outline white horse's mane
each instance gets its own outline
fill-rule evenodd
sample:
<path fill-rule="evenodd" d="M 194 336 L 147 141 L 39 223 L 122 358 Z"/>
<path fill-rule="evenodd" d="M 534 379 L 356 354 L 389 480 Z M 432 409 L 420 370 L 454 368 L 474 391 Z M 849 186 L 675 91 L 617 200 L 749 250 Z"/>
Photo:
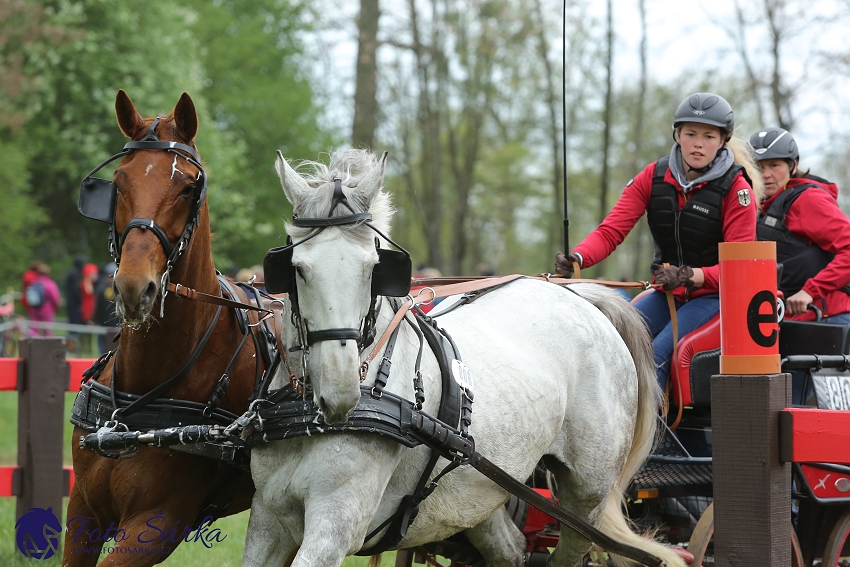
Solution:
<path fill-rule="evenodd" d="M 372 214 L 372 224 L 387 235 L 390 230 L 391 218 L 395 211 L 389 193 L 385 191 L 383 186 L 368 203 L 365 192 L 356 190 L 359 183 L 371 170 L 380 165 L 380 157 L 368 149 L 349 148 L 331 151 L 328 165 L 315 161 L 306 160 L 299 163 L 295 169 L 314 191 L 304 194 L 298 203 L 294 204 L 294 214 L 303 218 L 327 218 L 332 201 L 334 190 L 334 178 L 339 177 L 344 193 L 355 212 L 368 211 Z M 374 239 L 375 233 L 361 224 L 339 226 L 344 234 L 359 238 Z M 290 223 L 286 223 L 286 232 L 295 239 L 303 238 L 309 235 L 314 229 L 296 227 Z M 347 215 L 353 213 L 343 206 L 337 206 L 332 217 Z"/>

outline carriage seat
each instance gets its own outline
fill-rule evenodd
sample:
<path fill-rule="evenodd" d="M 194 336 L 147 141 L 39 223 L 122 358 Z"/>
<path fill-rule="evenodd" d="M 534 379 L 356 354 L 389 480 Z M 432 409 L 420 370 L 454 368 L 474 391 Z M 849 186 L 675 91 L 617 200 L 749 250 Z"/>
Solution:
<path fill-rule="evenodd" d="M 688 406 L 709 408 L 711 396 L 710 385 L 711 376 L 719 373 L 720 339 L 720 316 L 717 315 L 704 325 L 684 336 L 678 343 L 676 365 L 679 373 L 671 372 L 670 377 L 671 382 L 670 405 L 678 405 L 680 391 L 683 406 Z M 632 300 L 633 305 L 646 294 L 655 292 L 647 289 Z"/>
<path fill-rule="evenodd" d="M 796 355 L 837 355 L 850 354 L 850 325 L 838 325 L 812 321 L 798 321 L 786 320 L 780 324 L 779 345 L 781 357 Z"/>
<path fill-rule="evenodd" d="M 719 374 L 720 336 L 720 316 L 718 315 L 703 326 L 688 334 L 679 341 L 677 352 L 678 377 L 671 372 L 671 390 L 670 401 L 671 405 L 678 405 L 680 388 L 683 407 L 691 406 L 697 408 L 710 408 L 711 396 L 710 383 L 712 375 Z M 838 325 L 812 321 L 796 321 L 786 320 L 780 324 L 779 343 L 779 352 L 782 357 L 797 355 L 839 355 L 850 354 L 850 325 Z M 648 290 L 633 298 L 632 303 L 636 303 Z"/>

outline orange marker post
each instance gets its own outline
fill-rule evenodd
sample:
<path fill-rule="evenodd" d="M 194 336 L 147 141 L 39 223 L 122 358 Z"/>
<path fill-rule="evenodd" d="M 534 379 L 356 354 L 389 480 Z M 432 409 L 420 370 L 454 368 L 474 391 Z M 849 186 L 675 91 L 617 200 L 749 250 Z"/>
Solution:
<path fill-rule="evenodd" d="M 726 375 L 759 375 L 776 374 L 780 372 L 780 363 L 776 298 L 777 294 L 776 253 L 775 241 L 757 242 L 727 242 L 719 244 L 721 337 L 720 373 Z"/>
<path fill-rule="evenodd" d="M 779 413 L 790 403 L 791 385 L 790 375 L 781 373 L 776 297 L 777 293 L 775 242 L 737 242 L 719 244 L 721 340 L 720 373 L 711 380 L 712 459 L 715 532 L 714 545 L 717 567 L 791 565 L 791 549 L 788 528 L 790 521 L 791 467 L 779 459 Z"/>

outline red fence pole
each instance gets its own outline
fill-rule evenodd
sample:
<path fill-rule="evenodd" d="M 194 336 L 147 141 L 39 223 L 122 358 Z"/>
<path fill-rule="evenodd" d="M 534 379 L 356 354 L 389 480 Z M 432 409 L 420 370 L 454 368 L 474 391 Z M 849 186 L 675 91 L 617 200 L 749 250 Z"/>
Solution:
<path fill-rule="evenodd" d="M 69 383 L 69 366 L 65 359 L 66 348 L 64 337 L 23 338 L 19 343 L 19 350 L 23 363 L 23 372 L 18 381 L 18 464 L 20 468 L 16 471 L 15 491 L 17 498 L 16 517 L 20 517 L 31 508 L 52 508 L 53 513 L 60 517 L 63 509 L 62 500 L 66 490 L 63 468 L 63 448 L 64 442 L 63 427 L 65 418 L 64 405 L 65 392 Z"/>

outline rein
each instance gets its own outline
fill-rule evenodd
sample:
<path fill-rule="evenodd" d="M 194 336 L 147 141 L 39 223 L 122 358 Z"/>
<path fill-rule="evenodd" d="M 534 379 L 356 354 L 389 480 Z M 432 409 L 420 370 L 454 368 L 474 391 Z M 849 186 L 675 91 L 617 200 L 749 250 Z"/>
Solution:
<path fill-rule="evenodd" d="M 604 280 L 580 279 L 569 279 L 550 274 L 544 274 L 540 276 L 525 276 L 518 274 L 513 274 L 508 276 L 498 277 L 447 278 L 433 278 L 413 279 L 412 286 L 424 286 L 415 296 L 409 295 L 407 300 L 398 311 L 383 334 L 378 340 L 370 353 L 361 365 L 360 372 L 361 382 L 365 379 L 370 364 L 375 358 L 383 345 L 408 311 L 418 305 L 429 304 L 437 299 L 453 295 L 468 293 L 506 284 L 521 279 L 528 279 L 541 280 L 560 285 L 579 283 L 594 283 L 614 287 L 640 289 L 646 290 L 657 286 L 646 281 L 620 282 Z M 431 298 L 422 297 L 422 292 L 430 292 Z"/>

